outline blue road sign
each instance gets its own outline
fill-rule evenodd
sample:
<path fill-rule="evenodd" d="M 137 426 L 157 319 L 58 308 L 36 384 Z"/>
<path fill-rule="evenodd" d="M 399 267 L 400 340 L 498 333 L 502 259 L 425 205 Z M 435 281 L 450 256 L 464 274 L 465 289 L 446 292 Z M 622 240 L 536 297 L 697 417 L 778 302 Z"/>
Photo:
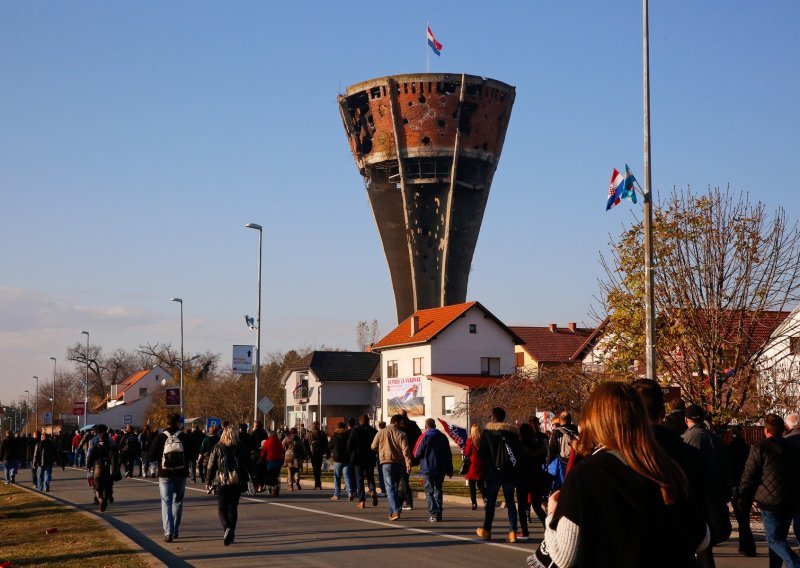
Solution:
<path fill-rule="evenodd" d="M 207 418 L 206 425 L 206 429 L 207 431 L 213 426 L 220 428 L 222 424 L 222 420 L 221 418 L 209 417 L 211 418 Z"/>

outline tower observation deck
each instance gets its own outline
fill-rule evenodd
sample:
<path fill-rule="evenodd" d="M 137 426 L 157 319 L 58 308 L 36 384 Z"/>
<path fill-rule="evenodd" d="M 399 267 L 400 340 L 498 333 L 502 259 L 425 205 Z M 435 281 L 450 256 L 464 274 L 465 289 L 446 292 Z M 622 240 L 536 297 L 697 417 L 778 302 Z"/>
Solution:
<path fill-rule="evenodd" d="M 501 152 L 515 96 L 514 87 L 495 80 L 469 75 L 426 73 L 382 77 L 351 86 L 338 98 L 342 119 L 357 166 L 366 183 L 368 195 L 386 256 L 395 297 L 398 322 L 418 310 L 466 302 L 469 272 L 492 180 Z"/>

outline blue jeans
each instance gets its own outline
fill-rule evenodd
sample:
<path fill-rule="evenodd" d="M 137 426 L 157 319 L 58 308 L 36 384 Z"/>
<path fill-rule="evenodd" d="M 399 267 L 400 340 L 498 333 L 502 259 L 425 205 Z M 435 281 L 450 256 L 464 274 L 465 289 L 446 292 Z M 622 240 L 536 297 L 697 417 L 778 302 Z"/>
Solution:
<path fill-rule="evenodd" d="M 37 490 L 42 491 L 49 490 L 51 482 L 52 476 L 52 465 L 47 466 L 38 466 L 36 469 L 36 486 Z"/>
<path fill-rule="evenodd" d="M 766 539 L 769 546 L 769 564 L 770 568 L 779 568 L 784 561 L 789 568 L 796 568 L 800 567 L 800 558 L 790 547 L 787 541 L 788 534 L 793 518 L 792 513 L 781 513 L 761 509 L 761 515 L 764 526 Z"/>
<path fill-rule="evenodd" d="M 443 510 L 443 490 L 444 474 L 423 474 L 424 489 L 425 491 L 429 515 L 441 518 Z"/>
<path fill-rule="evenodd" d="M 344 474 L 345 480 L 345 486 L 349 497 L 350 493 L 350 483 L 347 477 L 348 469 L 349 464 L 334 462 L 334 497 L 341 498 L 341 481 Z"/>
<path fill-rule="evenodd" d="M 162 521 L 163 525 L 164 535 L 178 536 L 182 512 L 183 502 L 187 478 L 183 477 L 169 478 L 159 477 L 159 487 L 161 499 Z"/>
<path fill-rule="evenodd" d="M 517 510 L 514 498 L 515 490 L 515 485 L 513 481 L 486 480 L 486 495 L 485 493 L 486 500 L 484 524 L 484 529 L 490 532 L 493 523 L 497 498 L 500 490 L 502 488 L 506 504 L 509 523 L 511 531 L 517 531 Z"/>
<path fill-rule="evenodd" d="M 354 465 L 351 463 L 343 463 L 343 473 L 345 481 L 345 486 L 349 497 L 356 495 Z"/>
<path fill-rule="evenodd" d="M 18 464 L 16 460 L 8 460 L 4 462 L 5 468 L 5 482 L 8 483 L 13 482 L 17 472 Z"/>
<path fill-rule="evenodd" d="M 380 466 L 382 471 L 387 494 L 387 498 L 389 514 L 400 513 L 401 508 L 401 504 L 398 493 L 398 484 L 402 476 L 403 466 L 396 463 L 387 463 Z"/>
<path fill-rule="evenodd" d="M 364 485 L 366 483 L 370 494 L 374 494 L 376 490 L 373 466 L 366 467 L 368 466 L 356 465 L 354 463 L 353 467 L 355 472 L 355 488 L 359 502 L 365 502 L 366 496 Z"/>

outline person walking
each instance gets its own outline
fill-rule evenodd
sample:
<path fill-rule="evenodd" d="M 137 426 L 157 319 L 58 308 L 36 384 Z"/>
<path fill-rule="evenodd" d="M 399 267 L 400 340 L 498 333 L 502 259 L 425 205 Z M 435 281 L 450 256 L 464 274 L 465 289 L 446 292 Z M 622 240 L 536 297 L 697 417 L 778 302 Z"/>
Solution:
<path fill-rule="evenodd" d="M 350 456 L 347 448 L 347 444 L 350 433 L 347 429 L 345 422 L 339 422 L 330 439 L 330 451 L 333 459 L 334 471 L 334 492 L 331 500 L 339 500 L 341 497 L 341 486 L 343 476 L 345 481 L 345 488 L 350 501 L 354 500 L 354 493 L 352 485 L 348 475 L 349 471 Z"/>
<path fill-rule="evenodd" d="M 731 481 L 732 485 L 731 502 L 738 527 L 738 553 L 744 556 L 753 557 L 757 555 L 755 541 L 750 524 L 750 518 L 752 503 L 739 499 L 738 488 L 750 451 L 750 447 L 742 435 L 741 426 L 737 425 L 729 429 L 724 433 L 723 440 L 727 447 L 727 453 L 729 457 L 729 469 L 731 473 Z M 741 503 L 744 507 L 738 507 Z"/>
<path fill-rule="evenodd" d="M 519 473 L 516 483 L 518 510 L 521 536 L 516 539 L 525 543 L 530 538 L 528 524 L 530 520 L 530 508 L 534 511 L 542 524 L 544 525 L 546 515 L 542 507 L 542 489 L 545 485 L 543 465 L 545 459 L 546 445 L 537 435 L 530 423 L 524 423 L 519 426 L 520 447 L 521 451 L 519 456 Z"/>
<path fill-rule="evenodd" d="M 189 476 L 193 483 L 197 483 L 198 468 L 199 462 L 200 450 L 203 441 L 206 437 L 198 423 L 194 423 L 191 430 L 186 433 L 189 441 L 187 451 L 187 459 L 189 466 Z"/>
<path fill-rule="evenodd" d="M 305 440 L 307 453 L 310 457 L 314 479 L 314 490 L 322 490 L 321 472 L 322 470 L 322 463 L 328 454 L 329 450 L 328 438 L 325 432 L 321 430 L 319 421 L 313 421 L 311 429 L 307 432 Z"/>
<path fill-rule="evenodd" d="M 521 453 L 517 428 L 513 424 L 505 423 L 506 413 L 502 407 L 495 407 L 491 414 L 491 422 L 487 423 L 482 435 L 479 454 L 484 464 L 484 477 L 486 485 L 486 502 L 483 526 L 476 530 L 477 535 L 485 540 L 490 540 L 497 499 L 500 489 L 502 489 L 506 505 L 510 529 L 506 538 L 506 542 L 516 542 L 516 536 L 518 513 L 514 496 L 518 471 L 518 457 Z"/>
<path fill-rule="evenodd" d="M 156 468 L 155 464 L 151 463 L 150 456 L 150 452 L 155 435 L 151 430 L 149 424 L 146 424 L 138 435 L 141 453 L 141 466 L 140 473 L 143 478 L 148 476 L 155 477 L 156 475 Z"/>
<path fill-rule="evenodd" d="M 378 502 L 374 472 L 377 459 L 376 453 L 371 449 L 371 445 L 377 433 L 376 429 L 369 425 L 369 415 L 363 414 L 359 416 L 357 426 L 351 430 L 347 443 L 347 447 L 354 470 L 355 485 L 358 501 L 357 508 L 364 509 L 366 501 L 365 483 L 367 485 L 373 506 L 377 506 Z"/>
<path fill-rule="evenodd" d="M 213 449 L 219 441 L 219 430 L 216 425 L 212 425 L 207 436 L 205 436 L 201 443 L 197 460 L 200 477 L 202 482 L 208 484 L 208 480 L 206 474 L 207 466 L 211 453 Z"/>
<path fill-rule="evenodd" d="M 154 438 L 150 449 L 149 460 L 157 463 L 157 471 L 161 501 L 162 522 L 165 542 L 171 542 L 178 538 L 182 512 L 186 483 L 189 474 L 185 451 L 188 441 L 185 434 L 180 430 L 181 418 L 176 412 L 167 416 L 167 428 Z"/>
<path fill-rule="evenodd" d="M 738 490 L 739 499 L 743 502 L 741 508 L 754 500 L 758 503 L 769 548 L 769 568 L 779 568 L 783 563 L 790 568 L 800 568 L 800 557 L 792 550 L 787 541 L 789 529 L 800 508 L 800 453 L 783 437 L 785 424 L 782 418 L 774 414 L 767 414 L 764 419 L 764 439 L 758 444 L 752 447 L 742 475 Z"/>
<path fill-rule="evenodd" d="M 120 438 L 118 446 L 119 448 L 119 457 L 125 470 L 125 478 L 132 478 L 135 463 L 141 454 L 141 447 L 137 435 L 134 431 L 133 426 L 128 425 Z M 141 467 L 140 472 L 141 475 Z"/>
<path fill-rule="evenodd" d="M 570 471 L 562 488 L 550 495 L 543 546 L 528 561 L 529 566 L 541 566 L 553 561 L 560 568 L 606 566 L 625 568 L 673 568 L 694 566 L 696 552 L 708 545 L 708 531 L 701 511 L 690 502 L 686 478 L 680 468 L 655 441 L 643 404 L 636 390 L 626 383 L 610 381 L 597 385 L 584 406 L 580 424 L 581 437 L 575 452 L 584 457 Z"/>
<path fill-rule="evenodd" d="M 214 446 L 210 456 L 207 472 L 209 481 L 208 488 L 212 485 L 217 485 L 218 513 L 223 530 L 223 545 L 228 546 L 234 542 L 238 515 L 238 507 L 241 495 L 246 488 L 246 482 L 249 469 L 250 455 L 249 449 L 240 440 L 240 432 L 228 425 L 223 431 L 218 444 Z"/>
<path fill-rule="evenodd" d="M 261 450 L 259 460 L 265 462 L 266 470 L 265 485 L 270 488 L 270 496 L 275 497 L 279 497 L 280 485 L 280 471 L 284 461 L 284 455 L 283 446 L 277 432 L 273 430 L 269 434 Z"/>
<path fill-rule="evenodd" d="M 4 439 L 0 444 L 0 459 L 4 464 L 4 480 L 6 484 L 15 483 L 17 471 L 19 466 L 19 459 L 18 442 L 11 430 L 6 430 Z M 35 468 L 34 471 L 34 483 L 36 479 L 35 476 Z"/>
<path fill-rule="evenodd" d="M 548 467 L 548 471 L 553 477 L 553 488 L 558 489 L 564 480 L 572 451 L 572 447 L 578 436 L 578 429 L 572 422 L 571 412 L 566 411 L 562 411 L 558 418 L 558 426 L 554 428 L 550 437 L 545 462 Z M 554 463 L 555 459 L 559 462 Z"/>
<path fill-rule="evenodd" d="M 49 433 L 43 433 L 34 450 L 32 465 L 36 471 L 36 490 L 50 492 L 53 465 L 57 462 L 57 448 Z"/>
<path fill-rule="evenodd" d="M 389 426 L 378 431 L 371 445 L 371 449 L 378 453 L 379 462 L 383 472 L 383 476 L 386 489 L 390 521 L 396 521 L 400 519 L 401 509 L 401 503 L 398 493 L 398 485 L 402 478 L 402 471 L 410 472 L 412 465 L 406 434 L 398 427 L 403 418 L 398 414 L 391 417 Z"/>
<path fill-rule="evenodd" d="M 121 458 L 116 446 L 109 437 L 106 425 L 98 425 L 97 429 L 98 433 L 96 440 L 90 447 L 86 467 L 92 478 L 95 497 L 101 512 L 105 511 L 109 503 L 113 502 L 113 483 L 121 479 L 120 463 Z M 128 472 L 132 472 L 132 468 Z"/>
<path fill-rule="evenodd" d="M 293 491 L 296 483 L 297 490 L 301 490 L 300 477 L 300 469 L 305 459 L 304 440 L 300 437 L 296 428 L 291 428 L 289 435 L 284 438 L 283 442 L 284 460 L 284 464 L 288 469 L 287 483 L 289 487 L 289 491 Z"/>
<path fill-rule="evenodd" d="M 443 508 L 443 486 L 445 475 L 452 479 L 453 471 L 453 461 L 449 442 L 446 436 L 436 429 L 436 423 L 431 417 L 425 420 L 426 430 L 419 439 L 414 451 L 414 457 L 420 461 L 420 472 L 423 477 L 424 486 L 429 515 L 429 523 L 442 522 Z"/>
<path fill-rule="evenodd" d="M 464 477 L 468 483 L 470 497 L 472 506 L 472 510 L 477 510 L 477 493 L 479 492 L 484 504 L 486 503 L 483 475 L 483 470 L 484 466 L 479 454 L 481 435 L 481 427 L 476 423 L 470 427 L 470 434 L 465 444 L 464 455 L 463 459 L 469 461 L 469 465 Z"/>
<path fill-rule="evenodd" d="M 417 422 L 409 417 L 405 409 L 401 409 L 398 413 L 401 417 L 400 427 L 407 436 L 409 449 L 413 451 L 419 438 L 422 434 L 421 430 Z M 413 510 L 413 493 L 410 480 L 411 470 L 401 472 L 401 480 L 399 488 L 400 496 L 403 503 L 402 510 Z M 419 462 L 412 456 L 412 466 L 419 465 Z"/>

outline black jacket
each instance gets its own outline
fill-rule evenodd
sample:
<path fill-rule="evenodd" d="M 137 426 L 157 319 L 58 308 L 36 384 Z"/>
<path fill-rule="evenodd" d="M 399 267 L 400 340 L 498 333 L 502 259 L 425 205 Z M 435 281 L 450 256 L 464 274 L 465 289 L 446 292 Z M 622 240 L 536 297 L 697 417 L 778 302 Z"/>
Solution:
<path fill-rule="evenodd" d="M 377 460 L 377 454 L 371 449 L 371 445 L 376 434 L 377 430 L 367 424 L 364 425 L 358 424 L 351 432 L 347 442 L 347 447 L 350 457 L 351 462 L 362 467 L 374 467 Z"/>
<path fill-rule="evenodd" d="M 57 458 L 57 450 L 55 444 L 51 438 L 46 438 L 45 440 L 41 440 L 36 444 L 32 462 L 34 467 L 51 467 L 55 462 Z"/>
<path fill-rule="evenodd" d="M 740 483 L 739 492 L 742 499 L 747 500 L 755 499 L 761 509 L 777 512 L 792 513 L 800 510 L 800 453 L 791 447 L 782 436 L 763 439 L 759 444 L 752 446 Z"/>
<path fill-rule="evenodd" d="M 492 422 L 486 424 L 481 436 L 481 441 L 479 449 L 479 455 L 484 464 L 484 481 L 516 481 L 516 474 L 510 476 L 498 471 L 496 467 L 498 453 L 505 450 L 503 444 L 507 443 L 515 456 L 523 457 L 517 429 L 514 425 L 508 423 Z"/>
<path fill-rule="evenodd" d="M 350 458 L 347 446 L 349 435 L 349 431 L 345 429 L 337 428 L 332 435 L 330 439 L 330 449 L 335 463 L 350 463 Z"/>
<path fill-rule="evenodd" d="M 150 448 L 149 453 L 150 461 L 157 461 L 157 477 L 172 478 L 188 477 L 189 473 L 188 465 L 189 461 L 186 453 L 186 449 L 189 443 L 187 435 L 183 432 L 178 432 L 178 437 L 184 447 L 185 461 L 185 466 L 180 470 L 174 471 L 165 471 L 162 467 L 162 456 L 165 444 L 169 435 L 179 431 L 179 428 L 167 428 L 166 430 L 158 434 L 154 439 Z"/>
<path fill-rule="evenodd" d="M 565 434 L 564 431 L 565 430 L 574 437 L 578 435 L 578 428 L 573 424 L 565 424 L 556 428 L 551 435 L 548 446 L 546 460 L 546 464 L 549 464 L 556 457 L 560 457 L 561 445 L 561 440 Z"/>
<path fill-rule="evenodd" d="M 222 459 L 229 463 L 236 462 L 235 468 L 239 479 L 239 487 L 241 491 L 245 491 L 247 487 L 248 472 L 251 468 L 250 453 L 248 448 L 240 443 L 234 446 L 224 446 L 220 444 L 215 445 L 211 452 L 207 472 L 207 481 L 209 484 L 218 485 L 219 481 L 217 474 L 221 466 Z"/>
<path fill-rule="evenodd" d="M 307 431 L 305 442 L 308 455 L 310 455 L 312 460 L 321 461 L 323 457 L 327 456 L 329 451 L 328 438 L 326 433 L 317 427 L 312 426 L 312 428 Z"/>

